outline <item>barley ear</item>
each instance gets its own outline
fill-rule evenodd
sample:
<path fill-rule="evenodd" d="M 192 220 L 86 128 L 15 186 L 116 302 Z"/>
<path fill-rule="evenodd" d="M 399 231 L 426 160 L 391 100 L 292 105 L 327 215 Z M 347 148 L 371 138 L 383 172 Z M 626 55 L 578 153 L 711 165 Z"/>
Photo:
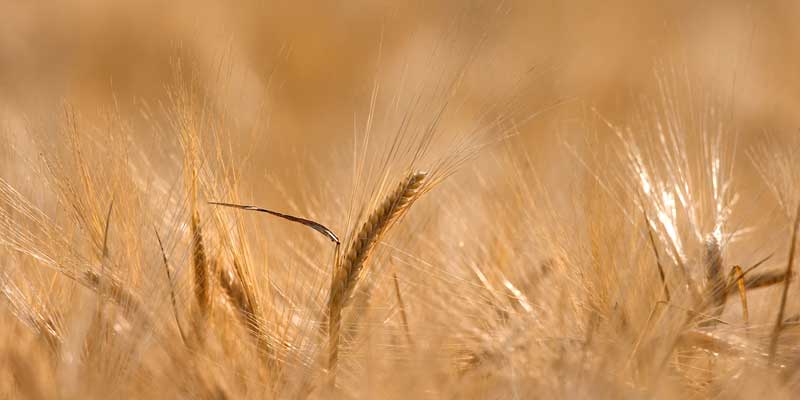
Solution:
<path fill-rule="evenodd" d="M 333 275 L 328 306 L 328 317 L 329 352 L 328 364 L 331 384 L 335 386 L 335 374 L 338 358 L 342 310 L 351 302 L 353 294 L 372 251 L 384 233 L 407 211 L 409 207 L 421 194 L 421 188 L 426 176 L 426 172 L 417 172 L 411 174 L 403 180 L 397 188 L 385 198 L 381 204 L 372 212 L 364 223 L 342 259 L 338 261 Z"/>
<path fill-rule="evenodd" d="M 207 319 L 211 309 L 210 276 L 208 262 L 203 242 L 203 235 L 200 223 L 199 213 L 194 208 L 191 218 L 191 232 L 192 236 L 191 247 L 191 258 L 194 276 L 194 290 L 198 308 L 198 318 L 197 322 L 201 323 Z"/>
<path fill-rule="evenodd" d="M 719 240 L 713 235 L 709 235 L 706 240 L 703 262 L 706 278 L 706 301 L 713 307 L 711 314 L 717 317 L 723 313 L 727 297 L 726 282 L 723 275 L 722 256 Z"/>

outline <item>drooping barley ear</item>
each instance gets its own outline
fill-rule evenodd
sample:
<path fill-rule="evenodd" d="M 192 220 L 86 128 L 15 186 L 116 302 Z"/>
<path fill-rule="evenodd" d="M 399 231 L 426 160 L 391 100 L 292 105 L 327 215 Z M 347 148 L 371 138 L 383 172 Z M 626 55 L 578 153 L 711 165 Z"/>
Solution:
<path fill-rule="evenodd" d="M 777 317 L 771 337 L 769 351 L 769 357 L 770 363 L 774 362 L 779 337 L 783 326 L 783 322 L 789 287 L 791 282 L 796 246 L 798 227 L 800 224 L 800 205 L 798 205 L 794 222 L 789 254 L 786 270 L 781 301 Z"/>
<path fill-rule="evenodd" d="M 198 307 L 198 313 L 201 321 L 205 320 L 208 316 L 211 308 L 210 277 L 209 266 L 203 242 L 203 234 L 200 222 L 199 214 L 195 208 L 192 213 L 191 221 L 191 225 L 192 243 L 191 241 L 192 252 L 191 256 L 195 283 L 194 289 Z"/>
<path fill-rule="evenodd" d="M 409 207 L 420 195 L 423 182 L 426 176 L 426 172 L 417 172 L 411 174 L 403 180 L 397 188 L 385 198 L 381 204 L 372 212 L 359 231 L 348 250 L 335 269 L 332 281 L 328 306 L 329 357 L 328 362 L 331 385 L 335 385 L 335 374 L 338 358 L 341 322 L 342 310 L 351 302 L 353 293 L 361 277 L 367 261 L 376 245 L 384 233 L 407 211 Z"/>

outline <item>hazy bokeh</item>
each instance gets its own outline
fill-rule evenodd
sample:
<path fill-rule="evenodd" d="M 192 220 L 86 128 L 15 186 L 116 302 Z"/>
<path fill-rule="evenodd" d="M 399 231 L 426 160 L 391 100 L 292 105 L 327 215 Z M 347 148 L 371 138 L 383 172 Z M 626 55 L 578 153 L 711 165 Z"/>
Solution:
<path fill-rule="evenodd" d="M 338 155 L 351 153 L 353 138 L 363 130 L 373 89 L 379 85 L 377 118 L 393 113 L 387 105 L 396 96 L 409 96 L 420 88 L 451 79 L 466 70 L 458 112 L 467 127 L 475 114 L 519 93 L 518 116 L 542 114 L 517 128 L 520 142 L 555 176 L 565 156 L 560 140 L 580 143 L 583 137 L 611 133 L 598 119 L 625 126 L 642 114 L 641 100 L 659 98 L 658 78 L 678 83 L 687 94 L 676 98 L 701 115 L 711 109 L 745 148 L 766 132 L 786 136 L 795 134 L 800 93 L 799 63 L 795 53 L 800 35 L 800 5 L 792 1 L 571 1 L 437 2 L 352 1 L 348 2 L 264 1 L 221 2 L 217 1 L 98 1 L 0 2 L 0 116 L 8 145 L 0 157 L 6 176 L 22 166 L 16 154 L 34 150 L 27 136 L 30 129 L 55 137 L 66 107 L 80 114 L 87 125 L 114 111 L 130 124 L 133 139 L 167 154 L 177 146 L 169 133 L 153 134 L 152 122 L 141 118 L 141 109 L 148 109 L 157 121 L 176 79 L 175 66 L 181 64 L 185 76 L 197 73 L 196 85 L 212 92 L 213 102 L 241 126 L 230 131 L 234 153 L 251 155 L 245 178 L 258 179 L 277 170 L 316 168 Z"/>
<path fill-rule="evenodd" d="M 420 58 L 430 58 L 434 48 L 446 36 L 458 46 L 470 46 L 486 35 L 485 42 L 476 55 L 476 64 L 493 66 L 484 75 L 470 77 L 477 95 L 536 65 L 553 68 L 538 96 L 550 98 L 577 98 L 615 116 L 624 113 L 631 98 L 653 91 L 653 65 L 659 63 L 686 68 L 725 101 L 734 100 L 739 118 L 760 129 L 795 127 L 800 83 L 796 53 L 799 30 L 800 5 L 792 1 L 650 1 L 580 1 L 432 2 L 399 3 L 391 1 L 311 2 L 244 1 L 233 4 L 214 1 L 67 1 L 27 2 L 3 1 L 0 6 L 3 22 L 0 32 L 0 108 L 7 119 L 48 114 L 64 100 L 86 111 L 107 106 L 113 93 L 129 112 L 135 99 L 153 102 L 164 99 L 164 85 L 171 81 L 171 61 L 180 55 L 194 58 L 210 81 L 221 56 L 227 53 L 242 73 L 232 78 L 241 84 L 242 98 L 231 100 L 237 108 L 268 101 L 276 136 L 304 138 L 333 138 L 349 133 L 345 125 L 370 91 L 375 69 L 390 70 Z M 378 53 L 383 30 L 383 52 Z"/>

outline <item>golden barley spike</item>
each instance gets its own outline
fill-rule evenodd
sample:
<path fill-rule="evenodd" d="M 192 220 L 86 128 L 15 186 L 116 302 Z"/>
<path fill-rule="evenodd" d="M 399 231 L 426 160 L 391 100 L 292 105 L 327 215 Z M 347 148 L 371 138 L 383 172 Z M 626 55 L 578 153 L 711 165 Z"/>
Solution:
<path fill-rule="evenodd" d="M 355 288 L 362 275 L 367 260 L 381 237 L 388 229 L 396 221 L 407 211 L 409 207 L 420 195 L 423 182 L 427 174 L 423 172 L 416 172 L 411 174 L 401 182 L 399 186 L 383 200 L 381 204 L 372 212 L 359 231 L 346 254 L 338 264 L 333 276 L 328 306 L 329 359 L 328 365 L 331 376 L 331 385 L 335 385 L 335 372 L 338 360 L 338 356 L 342 309 L 350 303 Z"/>

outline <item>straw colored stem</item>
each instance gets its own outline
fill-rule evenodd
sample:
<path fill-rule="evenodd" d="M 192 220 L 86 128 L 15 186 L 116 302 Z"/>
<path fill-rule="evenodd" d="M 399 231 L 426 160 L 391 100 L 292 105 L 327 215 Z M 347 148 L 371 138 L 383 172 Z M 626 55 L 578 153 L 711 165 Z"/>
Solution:
<path fill-rule="evenodd" d="M 787 263 L 783 289 L 780 306 L 770 341 L 769 354 L 769 359 L 771 363 L 774 362 L 779 338 L 782 328 L 789 288 L 791 283 L 791 279 L 795 254 L 798 225 L 800 225 L 800 206 L 798 206 L 796 213 L 791 240 L 788 263 Z"/>

